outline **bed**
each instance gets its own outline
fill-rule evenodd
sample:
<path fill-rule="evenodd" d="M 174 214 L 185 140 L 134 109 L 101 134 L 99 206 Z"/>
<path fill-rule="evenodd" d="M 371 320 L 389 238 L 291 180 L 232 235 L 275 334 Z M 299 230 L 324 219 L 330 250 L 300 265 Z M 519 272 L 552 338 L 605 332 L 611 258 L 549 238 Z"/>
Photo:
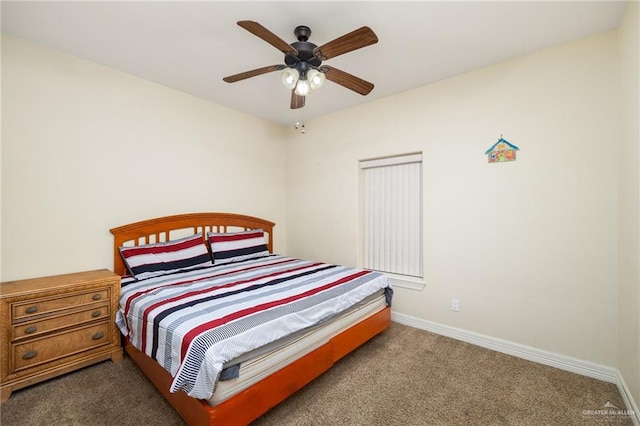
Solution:
<path fill-rule="evenodd" d="M 248 424 L 330 368 L 334 363 L 387 328 L 390 322 L 391 288 L 383 275 L 375 272 L 285 257 L 273 253 L 273 222 L 250 216 L 226 213 L 192 213 L 151 219 L 110 229 L 114 239 L 114 271 L 123 277 L 118 324 L 122 330 L 125 351 L 189 425 L 207 425 Z M 165 246 L 178 247 L 192 259 L 187 266 L 182 259 L 165 259 Z"/>

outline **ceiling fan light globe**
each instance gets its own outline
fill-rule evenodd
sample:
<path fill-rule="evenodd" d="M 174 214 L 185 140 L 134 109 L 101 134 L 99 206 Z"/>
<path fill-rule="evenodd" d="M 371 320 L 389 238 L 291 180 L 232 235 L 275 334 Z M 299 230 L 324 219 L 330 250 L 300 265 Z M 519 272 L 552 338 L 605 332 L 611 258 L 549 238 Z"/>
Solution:
<path fill-rule="evenodd" d="M 311 90 L 315 90 L 321 87 L 323 84 L 326 78 L 325 74 L 315 69 L 311 69 L 308 73 L 307 77 L 310 85 Z"/>
<path fill-rule="evenodd" d="M 281 78 L 284 85 L 286 87 L 289 89 L 293 89 L 298 81 L 299 77 L 299 72 L 294 68 L 288 68 L 283 70 L 281 74 Z"/>
<path fill-rule="evenodd" d="M 311 90 L 310 85 L 308 80 L 299 80 L 297 84 L 295 89 L 295 93 L 300 96 L 306 96 L 310 91 Z"/>

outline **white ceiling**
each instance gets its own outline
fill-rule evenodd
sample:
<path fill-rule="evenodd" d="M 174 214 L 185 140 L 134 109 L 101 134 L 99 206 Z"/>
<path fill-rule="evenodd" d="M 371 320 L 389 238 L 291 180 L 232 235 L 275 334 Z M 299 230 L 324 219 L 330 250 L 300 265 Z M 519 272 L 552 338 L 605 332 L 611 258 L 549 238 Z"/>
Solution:
<path fill-rule="evenodd" d="M 230 84 L 222 81 L 222 77 L 264 66 L 283 63 L 283 53 L 235 24 L 240 20 L 256 20 L 289 43 L 296 41 L 292 30 L 299 25 L 307 25 L 313 30 L 309 41 L 320 45 L 364 25 L 373 29 L 380 40 L 377 44 L 330 59 L 325 63 L 374 83 L 376 88 L 368 95 L 363 96 L 330 82 L 308 96 L 304 114 L 306 120 L 375 100 L 554 45 L 618 27 L 627 3 L 614 1 L 505 1 L 353 2 L 269 1 L 253 2 L 183 1 L 57 2 L 6 1 L 2 0 L 2 31 L 50 47 L 54 48 L 277 123 L 290 124 L 301 119 L 303 110 L 289 110 L 290 92 L 282 86 L 277 72 Z"/>

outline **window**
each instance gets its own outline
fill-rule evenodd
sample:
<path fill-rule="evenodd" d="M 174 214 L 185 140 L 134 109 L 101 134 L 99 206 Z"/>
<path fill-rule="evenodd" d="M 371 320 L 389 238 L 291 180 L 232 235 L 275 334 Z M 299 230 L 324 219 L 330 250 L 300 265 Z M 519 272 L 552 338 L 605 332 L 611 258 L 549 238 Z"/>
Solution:
<path fill-rule="evenodd" d="M 364 268 L 376 270 L 398 276 L 401 281 L 422 282 L 423 273 L 422 228 L 422 153 L 414 153 L 403 155 L 365 160 L 360 161 L 361 176 L 362 248 L 362 264 Z"/>

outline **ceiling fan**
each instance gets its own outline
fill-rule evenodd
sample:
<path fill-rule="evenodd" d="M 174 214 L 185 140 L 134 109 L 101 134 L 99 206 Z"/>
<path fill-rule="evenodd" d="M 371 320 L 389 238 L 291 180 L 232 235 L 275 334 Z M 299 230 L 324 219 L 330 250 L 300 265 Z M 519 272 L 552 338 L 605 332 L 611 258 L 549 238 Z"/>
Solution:
<path fill-rule="evenodd" d="M 253 21 L 238 21 L 237 24 L 241 27 L 270 44 L 285 54 L 284 64 L 271 65 L 222 78 L 226 82 L 231 83 L 275 71 L 283 71 L 281 75 L 283 83 L 286 87 L 292 90 L 291 99 L 291 109 L 304 108 L 306 95 L 311 91 L 321 86 L 325 79 L 329 80 L 362 95 L 367 95 L 374 88 L 374 84 L 336 68 L 321 64 L 325 60 L 377 43 L 379 39 L 370 28 L 365 26 L 346 34 L 320 46 L 308 41 L 311 34 L 310 28 L 306 26 L 299 26 L 295 28 L 294 33 L 298 41 L 289 44 L 257 22 Z"/>

